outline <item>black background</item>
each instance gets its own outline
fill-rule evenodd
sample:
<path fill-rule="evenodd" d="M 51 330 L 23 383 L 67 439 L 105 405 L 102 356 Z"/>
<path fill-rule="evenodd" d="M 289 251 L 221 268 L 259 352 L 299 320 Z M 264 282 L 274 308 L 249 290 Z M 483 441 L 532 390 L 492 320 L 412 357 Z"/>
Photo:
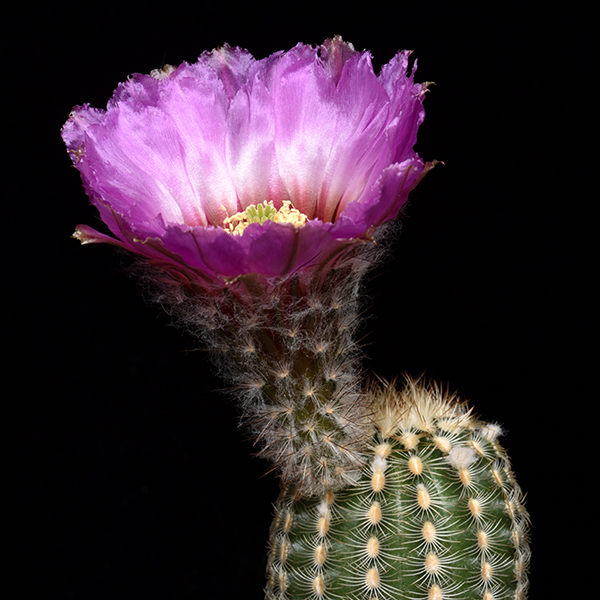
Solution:
<path fill-rule="evenodd" d="M 165 63 L 193 62 L 200 53 L 226 42 L 248 48 L 258 59 L 301 42 L 316 44 L 335 34 L 372 53 L 377 70 L 399 49 L 412 48 L 419 63 L 416 81 L 433 81 L 416 150 L 427 160 L 444 160 L 415 190 L 392 256 L 366 285 L 371 304 L 365 329 L 366 369 L 389 379 L 404 372 L 431 377 L 470 400 L 482 416 L 505 425 L 507 446 L 534 520 L 531 599 L 592 597 L 575 591 L 579 574 L 584 571 L 585 551 L 575 542 L 588 527 L 591 486 L 579 478 L 578 439 L 593 418 L 593 396 L 582 395 L 580 384 L 595 377 L 585 309 L 590 303 L 592 216 L 587 214 L 596 195 L 585 179 L 595 168 L 590 140 L 594 116 L 588 91 L 594 73 L 587 29 L 595 15 L 575 2 L 553 9 L 549 3 L 387 3 L 295 5 L 204 4 L 155 6 L 67 4 L 16 7 L 4 38 L 5 133 L 4 226 L 6 369 L 4 482 L 11 560 L 2 579 L 9 587 L 6 598 L 122 599 L 263 598 L 266 538 L 278 485 L 237 426 L 237 409 L 223 399 L 207 357 L 155 307 L 145 303 L 135 281 L 126 275 L 127 259 L 105 245 L 82 247 L 69 237 L 77 223 L 98 224 L 60 138 L 60 129 L 75 103 L 104 107 L 117 83 L 133 72 L 147 73 Z"/>

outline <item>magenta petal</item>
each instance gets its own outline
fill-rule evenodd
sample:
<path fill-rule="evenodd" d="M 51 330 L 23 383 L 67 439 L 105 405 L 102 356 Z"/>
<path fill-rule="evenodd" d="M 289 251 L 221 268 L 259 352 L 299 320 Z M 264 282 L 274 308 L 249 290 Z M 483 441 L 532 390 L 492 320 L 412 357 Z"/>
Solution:
<path fill-rule="evenodd" d="M 336 236 L 356 235 L 357 228 L 366 231 L 371 231 L 378 225 L 395 217 L 400 209 L 407 202 L 409 193 L 422 177 L 424 173 L 424 166 L 420 158 L 416 157 L 401 164 L 393 164 L 386 168 L 372 189 L 372 199 L 365 202 L 357 202 L 349 204 L 340 219 L 335 223 L 334 232 Z"/>
<path fill-rule="evenodd" d="M 340 36 L 337 36 L 331 40 L 327 40 L 323 43 L 321 57 L 325 67 L 328 72 L 329 76 L 334 82 L 337 85 L 342 74 L 345 63 L 357 53 L 352 44 L 344 42 Z"/>
<path fill-rule="evenodd" d="M 231 179 L 236 190 L 241 208 L 260 202 L 271 201 L 280 209 L 283 200 L 289 199 L 284 190 L 276 159 L 274 141 L 276 129 L 274 109 L 271 95 L 259 79 L 252 81 L 252 88 L 237 94 L 230 104 L 228 126 L 225 142 L 226 160 Z"/>
<path fill-rule="evenodd" d="M 161 238 L 167 247 L 182 257 L 185 263 L 196 269 L 206 270 L 217 275 L 232 278 L 248 272 L 248 258 L 241 245 L 238 237 L 230 235 L 220 228 L 208 227 L 210 228 L 197 227 L 184 230 L 178 227 L 169 227 Z"/>
<path fill-rule="evenodd" d="M 249 226 L 242 237 L 244 245 L 248 248 L 249 266 L 250 272 L 258 272 L 270 276 L 281 276 L 286 274 L 297 264 L 296 257 L 298 238 L 297 233 L 292 225 L 277 224 L 270 222 L 263 225 L 255 224 Z"/>
<path fill-rule="evenodd" d="M 312 221 L 300 228 L 296 229 L 291 225 L 268 222 L 263 225 L 253 225 L 249 226 L 242 237 L 244 244 L 248 244 L 250 271 L 262 273 L 271 276 L 285 276 L 294 271 L 311 266 L 328 254 L 328 250 L 333 246 L 337 248 L 338 244 L 329 231 L 331 224 L 324 224 L 318 221 Z"/>
<path fill-rule="evenodd" d="M 321 263 L 331 261 L 333 255 L 338 253 L 349 245 L 355 244 L 358 241 L 355 236 L 349 236 L 341 240 L 333 235 L 334 225 L 330 223 L 323 223 L 319 221 L 311 221 L 305 226 L 297 230 L 298 238 L 298 246 L 296 255 L 297 263 L 303 267 L 311 267 Z"/>
<path fill-rule="evenodd" d="M 191 74 L 194 78 L 206 71 L 205 67 L 210 68 L 217 76 L 227 97 L 232 100 L 239 90 L 246 84 L 248 77 L 253 65 L 256 61 L 252 55 L 246 50 L 225 44 L 221 47 L 208 52 L 204 52 L 200 57 L 196 65 L 187 66 L 186 76 Z"/>
<path fill-rule="evenodd" d="M 414 155 L 413 147 L 417 139 L 417 131 L 424 119 L 425 113 L 423 106 L 423 99 L 427 90 L 427 84 L 415 84 L 413 79 L 416 68 L 416 61 L 410 76 L 406 77 L 410 53 L 409 51 L 398 52 L 388 64 L 383 66 L 381 73 L 378 78 L 391 100 L 392 112 L 390 121 L 387 131 L 394 152 L 393 157 L 393 162 L 400 162 Z"/>
<path fill-rule="evenodd" d="M 126 249 L 130 249 L 120 241 L 114 238 L 100 232 L 86 225 L 79 224 L 76 228 L 72 237 L 79 240 L 82 244 L 97 243 L 107 243 Z"/>

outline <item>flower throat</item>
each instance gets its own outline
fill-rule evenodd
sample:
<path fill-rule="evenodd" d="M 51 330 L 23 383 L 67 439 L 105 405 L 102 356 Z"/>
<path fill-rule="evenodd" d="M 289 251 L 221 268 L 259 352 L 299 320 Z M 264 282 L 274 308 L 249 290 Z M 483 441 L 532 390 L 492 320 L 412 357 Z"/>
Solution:
<path fill-rule="evenodd" d="M 308 221 L 308 217 L 293 207 L 290 201 L 283 201 L 282 205 L 280 209 L 275 208 L 272 201 L 249 206 L 243 211 L 226 218 L 223 223 L 223 228 L 229 233 L 235 235 L 241 235 L 248 226 L 253 223 L 258 223 L 262 224 L 268 220 L 278 223 L 289 223 L 293 224 L 295 228 L 300 228 Z"/>

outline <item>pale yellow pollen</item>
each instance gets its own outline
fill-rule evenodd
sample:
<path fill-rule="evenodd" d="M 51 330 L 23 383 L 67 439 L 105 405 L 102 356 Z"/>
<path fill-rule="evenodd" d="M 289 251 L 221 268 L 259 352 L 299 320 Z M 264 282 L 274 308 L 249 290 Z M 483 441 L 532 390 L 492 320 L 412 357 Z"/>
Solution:
<path fill-rule="evenodd" d="M 423 464 L 421 460 L 418 456 L 411 456 L 408 461 L 408 467 L 412 474 L 416 475 L 420 475 L 423 471 Z"/>
<path fill-rule="evenodd" d="M 436 436 L 433 440 L 437 448 L 441 451 L 445 453 L 449 453 L 452 447 L 452 446 L 450 442 L 447 438 L 439 436 Z"/>
<path fill-rule="evenodd" d="M 314 579 L 312 583 L 312 587 L 314 592 L 319 596 L 323 595 L 325 591 L 325 583 L 323 578 L 321 575 L 317 575 Z"/>
<path fill-rule="evenodd" d="M 431 506 L 431 499 L 430 495 L 423 485 L 421 484 L 417 486 L 417 503 L 421 509 L 426 510 Z"/>
<path fill-rule="evenodd" d="M 444 596 L 442 591 L 440 587 L 436 585 L 434 585 L 429 589 L 427 598 L 429 599 L 427 600 L 443 600 Z"/>
<path fill-rule="evenodd" d="M 424 564 L 426 572 L 430 574 L 439 572 L 440 566 L 440 561 L 438 557 L 433 553 L 429 553 L 426 558 Z"/>
<path fill-rule="evenodd" d="M 323 544 L 319 544 L 315 549 L 313 555 L 315 563 L 319 566 L 323 565 L 326 559 L 327 553 L 325 546 Z"/>
<path fill-rule="evenodd" d="M 400 440 L 406 450 L 412 450 L 418 445 L 419 441 L 419 436 L 413 433 L 408 432 L 403 434 L 400 438 Z"/>
<path fill-rule="evenodd" d="M 279 555 L 279 557 L 282 563 L 286 561 L 289 553 L 290 548 L 290 544 L 288 541 L 284 540 L 281 545 Z"/>
<path fill-rule="evenodd" d="M 375 455 L 384 458 L 386 458 L 391 454 L 392 450 L 392 446 L 387 443 L 383 443 L 376 446 L 375 451 Z"/>
<path fill-rule="evenodd" d="M 487 562 L 483 562 L 481 569 L 481 575 L 482 579 L 486 582 L 488 582 L 492 579 L 493 573 L 493 571 L 491 565 Z"/>
<path fill-rule="evenodd" d="M 427 521 L 423 526 L 422 531 L 422 535 L 424 539 L 427 543 L 434 543 L 437 534 L 435 526 L 431 522 Z"/>
<path fill-rule="evenodd" d="M 367 573 L 365 580 L 366 585 L 370 589 L 374 589 L 379 587 L 380 583 L 380 578 L 378 570 L 376 567 L 372 567 Z"/>
<path fill-rule="evenodd" d="M 470 485 L 471 481 L 471 476 L 467 468 L 462 468 L 458 471 L 461 482 L 464 487 L 468 487 Z"/>
<path fill-rule="evenodd" d="M 473 498 L 470 498 L 468 502 L 468 507 L 473 517 L 478 518 L 480 517 L 482 513 L 482 509 L 481 505 L 479 501 Z"/>
<path fill-rule="evenodd" d="M 381 507 L 378 501 L 373 503 L 369 509 L 367 514 L 367 518 L 370 524 L 375 525 L 379 524 L 381 520 L 382 516 Z"/>
<path fill-rule="evenodd" d="M 373 536 L 368 540 L 366 550 L 367 556 L 370 558 L 376 558 L 379 554 L 380 547 L 379 540 Z"/>
<path fill-rule="evenodd" d="M 478 545 L 481 550 L 486 550 L 489 546 L 489 537 L 487 533 L 481 529 L 480 529 L 477 534 L 477 541 Z"/>
<path fill-rule="evenodd" d="M 291 223 L 296 229 L 302 227 L 308 221 L 308 217 L 296 209 L 291 207 L 291 201 L 283 201 L 281 208 L 275 209 L 272 201 L 267 202 L 248 206 L 244 211 L 236 213 L 223 221 L 223 227 L 226 232 L 235 235 L 241 235 L 248 226 L 252 223 L 264 223 L 267 219 L 277 223 Z"/>

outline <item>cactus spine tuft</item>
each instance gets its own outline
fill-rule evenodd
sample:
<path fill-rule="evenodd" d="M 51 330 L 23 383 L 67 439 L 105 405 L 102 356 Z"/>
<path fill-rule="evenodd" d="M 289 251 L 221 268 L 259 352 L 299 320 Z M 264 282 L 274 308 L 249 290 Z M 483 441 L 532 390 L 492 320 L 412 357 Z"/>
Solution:
<path fill-rule="evenodd" d="M 340 491 L 328 491 L 316 498 L 304 498 L 296 486 L 284 486 L 275 507 L 275 516 L 270 535 L 267 600 L 326 600 L 331 599 L 376 600 L 524 600 L 528 586 L 527 573 L 530 554 L 528 540 L 529 519 L 507 455 L 497 440 L 500 428 L 477 420 L 464 405 L 433 388 L 409 381 L 402 393 L 388 387 L 371 391 L 372 402 L 378 407 L 369 460 L 358 482 Z"/>

